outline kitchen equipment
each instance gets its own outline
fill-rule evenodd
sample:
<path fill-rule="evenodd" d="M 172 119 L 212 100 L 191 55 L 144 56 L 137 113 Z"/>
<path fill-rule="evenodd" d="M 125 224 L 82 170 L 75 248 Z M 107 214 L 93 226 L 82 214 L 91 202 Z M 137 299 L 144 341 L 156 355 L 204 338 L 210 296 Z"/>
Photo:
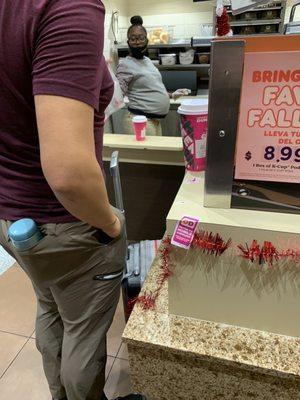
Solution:
<path fill-rule="evenodd" d="M 159 50 L 156 48 L 148 48 L 148 55 L 151 60 L 157 60 L 159 55 Z"/>
<path fill-rule="evenodd" d="M 241 32 L 240 31 L 241 35 L 248 35 L 255 34 L 256 32 L 255 27 L 253 26 L 244 26 L 246 27 L 242 27 Z"/>
<path fill-rule="evenodd" d="M 260 28 L 260 33 L 265 34 L 270 34 L 275 33 L 277 32 L 276 27 L 275 25 L 265 25 Z"/>
<path fill-rule="evenodd" d="M 231 8 L 234 15 L 240 14 L 248 10 L 250 10 L 261 5 L 268 3 L 269 0 L 231 0 Z"/>
<path fill-rule="evenodd" d="M 276 19 L 277 17 L 277 10 L 267 10 L 263 12 L 261 16 L 262 19 L 268 19 L 266 20 Z"/>
<path fill-rule="evenodd" d="M 210 53 L 208 52 L 204 52 L 206 53 L 197 53 L 198 60 L 200 64 L 209 64 L 210 62 Z"/>
<path fill-rule="evenodd" d="M 176 54 L 160 54 L 159 56 L 161 60 L 161 64 L 164 65 L 175 65 L 177 60 L 177 58 Z"/>
<path fill-rule="evenodd" d="M 185 52 L 180 52 L 179 55 L 179 60 L 181 65 L 189 65 L 193 63 L 194 61 L 195 50 L 191 49 Z"/>
<path fill-rule="evenodd" d="M 183 88 L 190 89 L 193 96 L 197 94 L 197 71 L 182 71 L 174 70 L 170 71 L 166 71 L 160 71 L 164 85 L 169 93 L 172 93 L 179 89 Z"/>
<path fill-rule="evenodd" d="M 255 12 L 247 12 L 243 14 L 243 18 L 241 19 L 246 20 L 256 20 L 257 18 L 257 13 Z"/>

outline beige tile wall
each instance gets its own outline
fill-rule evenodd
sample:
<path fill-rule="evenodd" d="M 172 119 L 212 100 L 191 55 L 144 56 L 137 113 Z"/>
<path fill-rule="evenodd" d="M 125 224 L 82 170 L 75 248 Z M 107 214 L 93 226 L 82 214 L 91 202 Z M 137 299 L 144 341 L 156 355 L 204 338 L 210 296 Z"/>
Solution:
<path fill-rule="evenodd" d="M 129 0 L 129 15 L 131 16 L 137 14 L 142 16 L 146 27 L 165 25 L 169 25 L 174 27 L 174 38 L 189 38 L 192 36 L 200 36 L 200 23 L 213 23 L 213 12 L 215 1 L 211 1 L 200 3 L 195 3 L 191 0 Z"/>
<path fill-rule="evenodd" d="M 111 28 L 112 16 L 113 11 L 119 11 L 119 33 L 117 33 L 117 37 L 118 41 L 122 40 L 120 33 L 125 30 L 128 26 L 129 22 L 128 17 L 129 4 L 129 0 L 102 0 L 106 8 L 105 29 L 105 37 L 104 54 L 107 59 L 113 58 L 115 50 L 114 49 L 114 38 L 113 33 Z"/>
<path fill-rule="evenodd" d="M 211 12 L 213 5 L 217 2 L 213 1 L 206 1 L 202 3 L 195 3 L 191 0 L 129 0 L 129 11 L 130 15 L 137 14 L 135 13 L 146 15 L 176 14 L 187 13 Z"/>
<path fill-rule="evenodd" d="M 216 1 L 208 1 L 201 3 L 195 3 L 191 0 L 104 0 L 106 11 L 105 33 L 106 37 L 104 50 L 106 58 L 112 58 L 114 52 L 113 37 L 111 29 L 111 16 L 113 11 L 119 10 L 119 28 L 118 39 L 121 43 L 126 41 L 126 32 L 129 25 L 129 20 L 132 15 L 140 15 L 143 17 L 145 26 L 147 27 L 165 25 L 169 25 L 174 27 L 174 38 L 189 38 L 192 36 L 200 36 L 201 32 L 200 24 L 213 23 L 213 11 Z M 295 0 L 287 0 L 287 6 L 286 21 L 288 20 L 291 8 Z M 300 6 L 296 14 L 296 19 L 300 21 Z"/>

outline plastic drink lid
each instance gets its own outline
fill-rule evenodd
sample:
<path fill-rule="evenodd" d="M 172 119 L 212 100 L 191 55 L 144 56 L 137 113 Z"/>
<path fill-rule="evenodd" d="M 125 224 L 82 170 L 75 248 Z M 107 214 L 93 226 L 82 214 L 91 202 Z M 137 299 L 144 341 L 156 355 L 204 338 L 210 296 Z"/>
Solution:
<path fill-rule="evenodd" d="M 37 225 L 36 224 L 32 219 L 29 219 L 25 218 L 27 219 L 22 219 L 15 222 L 11 225 L 8 231 L 8 234 L 11 239 L 15 241 L 23 241 L 28 239 L 35 235 L 38 229 Z"/>
<path fill-rule="evenodd" d="M 132 122 L 135 123 L 142 123 L 147 122 L 147 117 L 145 116 L 137 116 L 139 115 L 135 116 L 132 118 Z"/>
<path fill-rule="evenodd" d="M 208 99 L 190 99 L 192 100 L 186 99 L 188 100 L 183 100 L 179 108 L 178 107 L 178 112 L 179 114 L 190 115 L 196 115 L 206 113 L 208 112 Z"/>

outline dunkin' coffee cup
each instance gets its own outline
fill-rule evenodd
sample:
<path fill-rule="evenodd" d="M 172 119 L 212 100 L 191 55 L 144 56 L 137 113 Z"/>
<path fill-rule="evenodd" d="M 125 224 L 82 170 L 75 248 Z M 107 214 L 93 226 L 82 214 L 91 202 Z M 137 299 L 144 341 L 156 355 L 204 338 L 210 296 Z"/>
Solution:
<path fill-rule="evenodd" d="M 192 100 L 184 100 L 178 110 L 181 120 L 181 130 L 183 142 L 186 169 L 190 171 L 201 171 L 205 170 L 206 158 L 206 145 L 207 133 L 208 111 L 208 100 L 204 99 L 196 99 Z"/>
<path fill-rule="evenodd" d="M 145 140 L 146 136 L 147 118 L 144 116 L 134 116 L 132 119 L 132 121 L 136 138 L 137 141 L 141 141 Z"/>

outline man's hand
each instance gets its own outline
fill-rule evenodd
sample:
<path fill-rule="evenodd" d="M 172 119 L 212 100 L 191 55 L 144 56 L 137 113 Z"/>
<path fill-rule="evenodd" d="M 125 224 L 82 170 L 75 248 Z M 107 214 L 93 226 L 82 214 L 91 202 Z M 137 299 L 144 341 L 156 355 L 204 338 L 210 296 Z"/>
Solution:
<path fill-rule="evenodd" d="M 121 234 L 122 226 L 120 221 L 118 217 L 116 215 L 115 217 L 115 221 L 110 225 L 106 227 L 102 228 L 102 229 L 109 237 L 113 238 L 117 238 Z"/>

